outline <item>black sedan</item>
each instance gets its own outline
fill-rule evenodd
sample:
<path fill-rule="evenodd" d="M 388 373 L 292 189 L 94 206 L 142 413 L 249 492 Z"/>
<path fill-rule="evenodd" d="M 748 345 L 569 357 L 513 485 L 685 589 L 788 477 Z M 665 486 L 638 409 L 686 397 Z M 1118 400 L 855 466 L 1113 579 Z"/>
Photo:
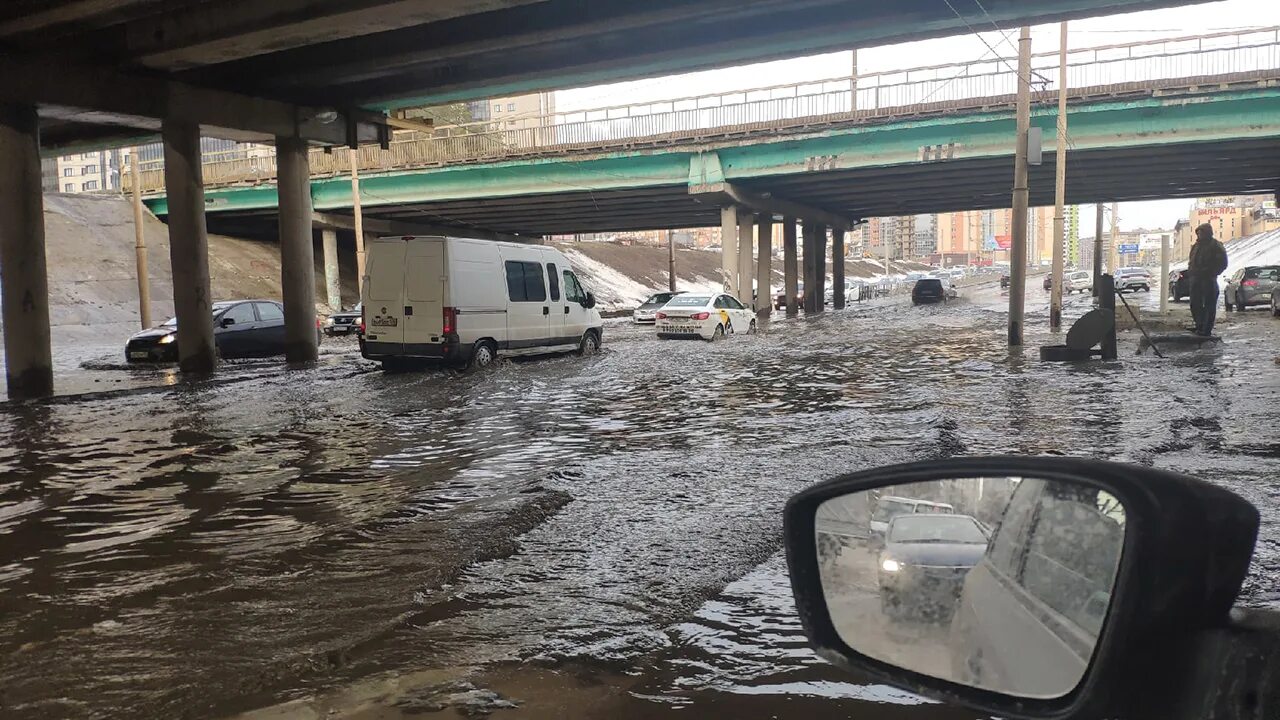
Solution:
<path fill-rule="evenodd" d="M 362 305 L 358 304 L 349 311 L 338 312 L 330 315 L 323 329 L 324 334 L 330 336 L 357 334 L 361 333 L 362 311 Z"/>
<path fill-rule="evenodd" d="M 960 596 L 965 577 L 986 553 L 988 538 L 978 521 L 971 516 L 954 514 L 907 514 L 893 518 L 886 532 L 885 545 L 879 557 L 878 574 L 882 609 L 887 615 L 912 614 L 927 620 L 941 620 L 949 618 Z"/>
<path fill-rule="evenodd" d="M 284 312 L 281 303 L 269 300 L 220 301 L 213 305 L 214 340 L 219 356 L 225 358 L 262 357 L 285 354 Z M 160 326 L 139 332 L 130 338 L 126 347 L 126 357 L 129 362 L 176 362 L 178 358 L 176 318 L 171 318 Z"/>
<path fill-rule="evenodd" d="M 1184 298 L 1189 296 L 1189 280 L 1187 272 L 1184 268 L 1183 270 L 1174 270 L 1170 272 L 1169 282 L 1171 290 L 1170 296 L 1173 301 L 1178 302 Z"/>

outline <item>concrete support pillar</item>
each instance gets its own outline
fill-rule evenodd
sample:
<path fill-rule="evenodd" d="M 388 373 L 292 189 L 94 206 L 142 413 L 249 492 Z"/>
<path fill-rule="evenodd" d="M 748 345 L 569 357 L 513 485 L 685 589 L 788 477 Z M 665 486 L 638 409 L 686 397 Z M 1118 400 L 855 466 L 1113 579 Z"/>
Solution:
<path fill-rule="evenodd" d="M 341 291 L 338 258 L 337 235 L 336 231 L 331 229 L 321 230 L 327 301 L 331 311 L 337 312 L 341 310 Z"/>
<path fill-rule="evenodd" d="M 802 305 L 806 314 L 815 313 L 816 309 L 813 300 L 815 290 L 817 286 L 816 277 L 816 240 L 815 235 L 816 227 L 810 222 L 804 221 L 802 227 L 802 246 L 803 284 Z"/>
<path fill-rule="evenodd" d="M 185 372 L 208 372 L 213 369 L 216 359 L 213 331 L 207 237 L 199 127 L 194 123 L 166 120 L 162 125 L 165 165 L 164 169 L 166 190 L 175 317 L 178 323 L 177 338 L 180 369 Z"/>
<path fill-rule="evenodd" d="M 749 307 L 753 307 L 754 277 L 754 239 L 753 235 L 755 219 L 751 213 L 738 209 L 738 294 L 734 296 L 745 305 Z"/>
<path fill-rule="evenodd" d="M 757 301 L 755 309 L 758 315 L 769 315 L 773 307 L 772 278 L 772 256 L 773 218 L 771 214 L 766 213 L 759 216 L 757 228 Z"/>
<path fill-rule="evenodd" d="M 721 216 L 721 234 L 723 289 L 726 293 L 737 297 L 738 260 L 737 245 L 738 232 L 737 209 L 733 205 L 722 208 Z"/>
<path fill-rule="evenodd" d="M 49 310 L 42 191 L 42 172 L 39 148 L 38 118 L 35 107 L 0 105 L 0 301 L 3 324 L 7 389 L 10 399 L 45 397 L 53 393 Z"/>
<path fill-rule="evenodd" d="M 312 204 L 310 192 L 309 166 L 306 143 L 297 137 L 277 137 L 279 231 L 282 272 L 282 295 L 285 318 L 286 358 L 290 362 L 310 362 L 318 358 L 318 342 L 315 308 L 314 254 L 312 228 Z"/>
<path fill-rule="evenodd" d="M 827 235 L 826 226 L 816 224 L 814 233 L 815 251 L 815 312 L 822 313 L 825 309 L 826 269 Z"/>
<path fill-rule="evenodd" d="M 833 309 L 839 310 L 844 308 L 846 304 L 845 289 L 845 230 L 838 228 L 832 228 L 833 305 Z"/>
<path fill-rule="evenodd" d="M 783 221 L 784 279 L 784 288 L 786 303 L 786 315 L 795 316 L 798 312 L 797 294 L 799 281 L 797 263 L 796 226 L 796 218 L 786 217 Z"/>

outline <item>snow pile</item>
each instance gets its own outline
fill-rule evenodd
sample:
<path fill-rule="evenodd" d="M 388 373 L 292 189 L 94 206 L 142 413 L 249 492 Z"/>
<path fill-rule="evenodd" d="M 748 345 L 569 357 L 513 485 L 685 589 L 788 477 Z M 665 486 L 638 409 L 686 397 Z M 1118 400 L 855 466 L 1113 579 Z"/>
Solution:
<path fill-rule="evenodd" d="M 612 267 L 597 261 L 574 249 L 561 248 L 572 264 L 575 271 L 581 278 L 585 287 L 595 295 L 598 305 L 603 309 L 635 308 L 650 296 L 656 289 L 641 284 L 635 280 Z"/>
<path fill-rule="evenodd" d="M 1226 279 L 1242 267 L 1264 265 L 1280 265 L 1280 229 L 1238 238 L 1224 243 L 1228 256 L 1228 267 L 1220 279 L 1220 283 L 1225 284 Z M 1170 265 L 1172 270 L 1185 269 L 1188 264 L 1185 260 Z"/>

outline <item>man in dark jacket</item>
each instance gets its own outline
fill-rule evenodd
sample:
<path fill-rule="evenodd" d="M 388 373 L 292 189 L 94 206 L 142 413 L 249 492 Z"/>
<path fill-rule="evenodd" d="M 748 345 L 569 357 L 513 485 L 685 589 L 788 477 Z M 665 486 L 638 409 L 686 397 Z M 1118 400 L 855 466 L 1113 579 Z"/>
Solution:
<path fill-rule="evenodd" d="M 1219 294 L 1218 277 L 1227 268 L 1228 260 L 1226 251 L 1222 243 L 1214 238 L 1211 225 L 1205 223 L 1196 227 L 1196 241 L 1193 245 L 1190 252 L 1187 274 L 1190 286 L 1189 290 L 1191 311 L 1196 324 L 1195 333 L 1202 336 L 1211 336 L 1215 321 L 1217 300 Z"/>

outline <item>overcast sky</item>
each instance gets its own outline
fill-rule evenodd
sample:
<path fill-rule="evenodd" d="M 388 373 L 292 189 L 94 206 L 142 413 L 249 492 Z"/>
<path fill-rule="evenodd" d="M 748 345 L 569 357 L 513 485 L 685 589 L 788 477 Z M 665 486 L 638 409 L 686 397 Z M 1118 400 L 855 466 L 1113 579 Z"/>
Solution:
<path fill-rule="evenodd" d="M 736 67 L 556 92 L 556 110 L 561 111 L 644 102 L 849 75 L 852 55 L 847 51 Z M 1280 25 L 1280 0 L 1227 0 L 1220 2 L 1078 20 L 1069 23 L 1069 41 L 1072 47 L 1086 47 L 1267 26 Z M 859 73 L 863 73 L 992 58 L 991 47 L 1004 56 L 1016 56 L 1017 28 L 1001 28 L 1002 32 L 994 31 L 862 49 L 858 53 Z M 1119 209 L 1121 229 L 1171 227 L 1178 218 L 1185 217 L 1193 201 L 1181 200 L 1123 203 Z M 1059 30 L 1055 24 L 1032 27 L 1032 53 L 1057 50 Z M 965 19 L 979 31 L 992 26 L 970 0 L 954 3 L 961 12 L 972 11 Z M 1092 206 L 1081 207 L 1081 227 L 1083 235 L 1092 235 L 1094 216 Z"/>

